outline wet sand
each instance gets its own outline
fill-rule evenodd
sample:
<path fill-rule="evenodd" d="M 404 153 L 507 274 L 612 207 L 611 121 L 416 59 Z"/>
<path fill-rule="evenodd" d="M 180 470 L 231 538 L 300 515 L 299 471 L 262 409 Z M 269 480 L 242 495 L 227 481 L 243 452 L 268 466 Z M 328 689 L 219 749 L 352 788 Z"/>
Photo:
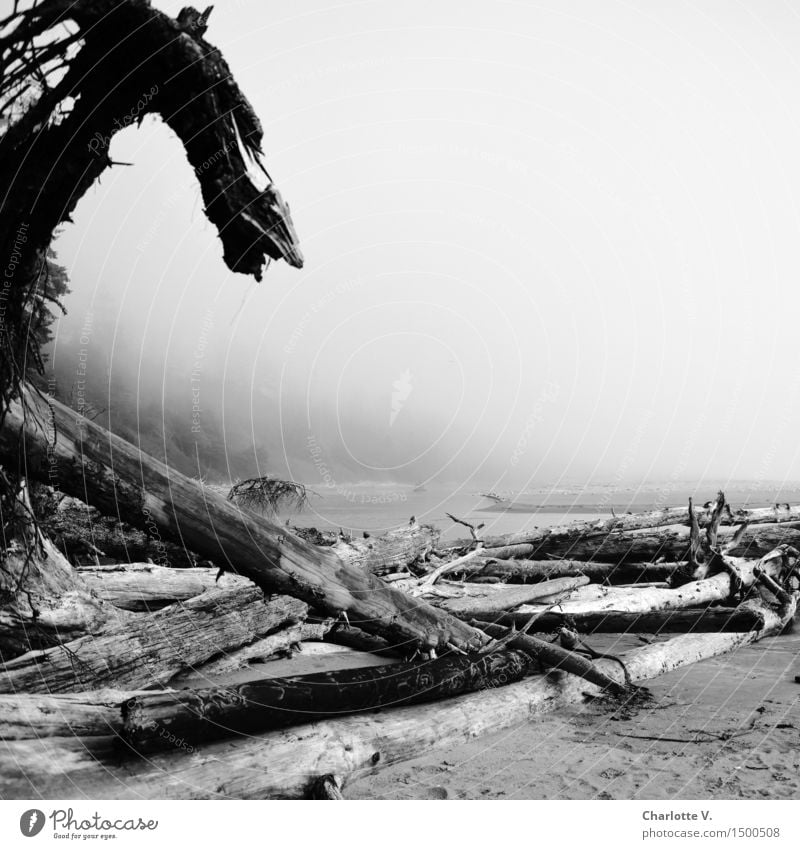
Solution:
<path fill-rule="evenodd" d="M 390 767 L 345 786 L 346 799 L 789 799 L 800 797 L 800 685 L 793 680 L 800 672 L 800 633 L 765 640 L 729 654 L 688 666 L 645 683 L 655 698 L 653 706 L 625 719 L 598 702 L 589 702 L 465 744 L 434 751 L 430 755 Z M 620 651 L 637 644 L 636 637 L 616 638 L 614 648 Z"/>

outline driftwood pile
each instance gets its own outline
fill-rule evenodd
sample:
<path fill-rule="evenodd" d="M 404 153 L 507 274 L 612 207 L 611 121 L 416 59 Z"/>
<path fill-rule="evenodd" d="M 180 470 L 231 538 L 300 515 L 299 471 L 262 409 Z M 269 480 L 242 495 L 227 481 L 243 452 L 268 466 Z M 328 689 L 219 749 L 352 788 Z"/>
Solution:
<path fill-rule="evenodd" d="M 0 797 L 335 797 L 344 781 L 418 754 L 528 719 L 598 692 L 622 703 L 643 698 L 637 682 L 780 632 L 793 620 L 797 603 L 800 509 L 787 506 L 734 512 L 721 494 L 709 505 L 627 515 L 498 537 L 484 537 L 468 523 L 470 538 L 444 546 L 436 529 L 415 522 L 378 537 L 305 540 L 297 533 L 165 467 L 71 410 L 28 393 L 10 408 L 0 433 L 0 463 L 8 467 L 23 451 L 34 494 L 19 490 L 18 535 L 5 546 L 0 575 L 0 753 Z M 591 646 L 597 632 L 648 634 L 647 643 L 616 657 Z M 118 555 L 128 537 L 133 552 L 154 552 L 147 562 L 127 562 Z M 52 518 L 61 504 L 85 538 Z M 79 516 L 100 519 L 97 539 Z M 114 557 L 108 558 L 100 543 L 114 542 Z M 37 523 L 35 505 L 50 505 Z"/>

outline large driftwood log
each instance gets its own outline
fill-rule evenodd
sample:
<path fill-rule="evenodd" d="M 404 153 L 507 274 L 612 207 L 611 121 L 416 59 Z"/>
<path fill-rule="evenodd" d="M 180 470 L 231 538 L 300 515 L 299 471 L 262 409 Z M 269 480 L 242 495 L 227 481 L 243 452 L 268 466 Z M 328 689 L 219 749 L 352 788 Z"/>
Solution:
<path fill-rule="evenodd" d="M 206 568 L 195 568 L 177 569 L 145 563 L 134 563 L 105 566 L 84 566 L 76 568 L 77 574 L 86 586 L 99 598 L 118 608 L 134 612 L 153 612 L 180 601 L 185 601 L 200 595 L 207 590 L 214 589 L 252 586 L 252 582 L 238 575 L 226 574 L 219 576 L 218 571 Z"/>
<path fill-rule="evenodd" d="M 122 734 L 122 717 L 121 704 L 139 693 L 127 690 L 102 689 L 72 694 L 0 694 L 0 740 L 29 739 L 33 737 L 97 737 Z"/>
<path fill-rule="evenodd" d="M 301 622 L 292 624 L 240 648 L 225 652 L 224 654 L 192 669 L 179 673 L 169 681 L 169 686 L 179 690 L 187 680 L 196 680 L 200 678 L 213 678 L 227 675 L 255 664 L 261 664 L 277 655 L 290 654 L 295 650 L 301 650 L 303 641 L 322 640 L 331 626 L 331 621 L 319 623 Z"/>
<path fill-rule="evenodd" d="M 536 630 L 543 632 L 553 632 L 565 625 L 583 634 L 636 632 L 641 633 L 712 633 L 757 631 L 765 628 L 765 615 L 762 607 L 742 605 L 736 608 L 722 607 L 709 607 L 700 609 L 670 610 L 636 613 L 608 610 L 593 612 L 564 614 L 554 610 L 543 612 L 536 622 Z M 521 627 L 530 619 L 531 613 L 510 612 L 499 616 L 495 621 L 504 626 Z"/>
<path fill-rule="evenodd" d="M 26 391 L 26 408 L 13 401 L 0 430 L 0 462 L 16 469 L 20 456 L 24 457 L 26 470 L 33 476 L 56 483 L 62 491 L 81 497 L 107 515 L 117 515 L 133 525 L 181 542 L 189 549 L 248 578 L 266 591 L 293 595 L 334 617 L 345 612 L 353 624 L 395 642 L 413 641 L 425 648 L 445 649 L 449 643 L 462 650 L 475 649 L 485 642 L 485 637 L 459 620 L 389 586 L 375 576 L 344 561 L 329 549 L 308 545 L 281 525 L 236 507 L 220 495 L 168 467 L 56 401 L 45 402 Z M 56 433 L 55 445 L 48 438 L 48 433 Z"/>
<path fill-rule="evenodd" d="M 113 517 L 102 515 L 96 508 L 88 506 L 79 499 L 43 486 L 36 486 L 32 492 L 34 509 L 39 519 L 41 530 L 71 562 L 95 561 L 98 555 L 108 558 L 118 563 L 156 562 L 160 565 L 180 568 L 196 566 L 195 557 L 182 546 L 158 539 Z"/>
<path fill-rule="evenodd" d="M 596 519 L 567 523 L 562 525 L 539 528 L 509 534 L 484 537 L 482 541 L 486 549 L 519 545 L 530 545 L 537 547 L 546 540 L 557 541 L 562 544 L 574 540 L 677 525 L 690 526 L 689 507 L 676 507 L 638 513 L 629 513 L 605 519 Z M 777 504 L 766 508 L 731 510 L 727 506 L 720 520 L 721 525 L 756 524 L 770 524 L 800 522 L 800 505 Z M 700 527 L 706 527 L 713 519 L 713 502 L 709 501 L 707 506 L 693 508 Z M 453 543 L 451 547 L 469 545 L 470 541 L 465 540 Z"/>
<path fill-rule="evenodd" d="M 668 561 L 677 562 L 686 560 L 689 553 L 690 541 L 688 528 L 670 528 L 580 537 L 562 537 L 556 534 L 544 536 L 540 542 L 525 549 L 519 548 L 520 555 L 529 560 L 541 560 L 552 557 L 576 561 L 593 561 L 615 564 L 629 564 L 651 562 L 662 558 Z M 734 556 L 755 558 L 762 556 L 782 542 L 797 547 L 800 542 L 800 529 L 785 525 L 771 525 L 765 524 L 746 529 L 737 543 L 727 552 Z M 721 530 L 719 539 L 726 540 L 733 538 L 734 529 L 729 527 Z M 480 553 L 485 557 L 494 557 L 494 548 L 488 548 Z"/>
<path fill-rule="evenodd" d="M 333 774 L 340 785 L 384 767 L 533 719 L 536 715 L 577 702 L 599 690 L 581 678 L 562 672 L 553 672 L 509 685 L 423 706 L 397 708 L 389 714 L 352 716 L 252 737 L 216 742 L 191 753 L 180 748 L 121 766 L 112 738 L 45 738 L 0 742 L 6 766 L 0 774 L 0 798 L 48 798 L 300 798 L 306 795 L 312 782 L 322 774 Z M 745 633 L 684 635 L 627 652 L 622 657 L 634 683 L 704 659 L 711 658 L 781 630 L 791 609 L 779 614 L 769 610 L 764 630 Z M 619 683 L 623 677 L 619 664 L 601 659 L 596 665 Z"/>
<path fill-rule="evenodd" d="M 507 650 L 481 655 L 464 656 L 451 653 L 435 660 L 386 666 L 346 669 L 287 678 L 269 678 L 224 688 L 182 691 L 168 691 L 137 695 L 123 704 L 123 739 L 137 752 L 169 747 L 176 738 L 192 746 L 224 736 L 257 733 L 268 729 L 312 721 L 319 718 L 437 700 L 481 689 L 502 686 L 522 678 L 532 668 L 531 658 L 522 651 Z"/>
<path fill-rule="evenodd" d="M 396 529 L 377 537 L 368 537 L 339 542 L 332 548 L 343 561 L 378 574 L 396 571 L 399 567 L 405 567 L 430 553 L 438 544 L 440 532 L 437 528 L 412 521 L 409 526 Z"/>
<path fill-rule="evenodd" d="M 518 586 L 477 597 L 469 595 L 461 598 L 442 601 L 439 606 L 460 617 L 473 618 L 491 618 L 499 613 L 509 611 L 538 599 L 542 599 L 563 594 L 589 583 L 589 579 L 585 577 L 571 577 L 569 578 L 560 578 L 536 584 Z"/>
<path fill-rule="evenodd" d="M 225 651 L 238 648 L 288 623 L 300 621 L 306 617 L 307 606 L 299 600 L 286 596 L 276 596 L 265 601 L 262 591 L 253 585 L 246 587 L 211 591 L 181 604 L 144 616 L 126 615 L 120 624 L 108 627 L 95 636 L 86 636 L 49 649 L 29 652 L 0 666 L 0 692 L 58 693 L 112 686 L 136 689 L 166 684 L 179 671 L 196 666 Z"/>
<path fill-rule="evenodd" d="M 480 627 L 494 638 L 507 640 L 509 645 L 522 651 L 538 662 L 543 669 L 551 669 L 567 672 L 598 686 L 614 695 L 623 696 L 629 683 L 621 684 L 600 667 L 578 654 L 525 633 L 515 633 L 493 622 L 479 622 Z"/>

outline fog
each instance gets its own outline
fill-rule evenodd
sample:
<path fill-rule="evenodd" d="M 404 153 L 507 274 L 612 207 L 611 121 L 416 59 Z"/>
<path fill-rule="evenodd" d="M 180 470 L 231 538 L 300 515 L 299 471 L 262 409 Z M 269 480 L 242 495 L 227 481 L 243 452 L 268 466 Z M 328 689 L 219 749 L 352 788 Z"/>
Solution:
<path fill-rule="evenodd" d="M 307 264 L 301 271 L 273 263 L 261 284 L 225 269 L 217 235 L 203 215 L 199 189 L 177 138 L 154 117 L 114 137 L 110 157 L 119 162 L 83 200 L 54 246 L 73 279 L 67 317 L 59 321 L 52 357 L 63 384 L 81 367 L 133 437 L 163 423 L 165 456 L 193 473 L 218 478 L 271 473 L 312 484 L 359 481 L 460 484 L 510 490 L 567 481 L 739 478 L 800 479 L 795 429 L 800 417 L 800 377 L 794 363 L 800 269 L 798 198 L 800 191 L 800 16 L 785 2 L 541 2 L 306 2 L 301 4 L 222 2 L 215 5 L 207 38 L 220 47 L 264 124 L 266 165 L 291 208 Z M 182 3 L 155 3 L 174 15 Z"/>

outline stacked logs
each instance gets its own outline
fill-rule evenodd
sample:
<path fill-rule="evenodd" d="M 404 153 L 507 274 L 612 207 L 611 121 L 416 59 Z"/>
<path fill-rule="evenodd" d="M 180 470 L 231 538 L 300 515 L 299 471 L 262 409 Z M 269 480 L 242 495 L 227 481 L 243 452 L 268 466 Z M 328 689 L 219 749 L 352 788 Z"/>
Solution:
<path fill-rule="evenodd" d="M 601 692 L 622 702 L 637 696 L 636 682 L 779 632 L 794 618 L 798 586 L 796 507 L 732 512 L 722 495 L 708 508 L 671 509 L 482 540 L 475 528 L 464 542 L 443 547 L 437 529 L 413 522 L 386 535 L 315 546 L 288 528 L 232 505 L 214 492 L 163 467 L 105 431 L 53 403 L 61 440 L 54 447 L 44 442 L 34 417 L 10 413 L 0 435 L 0 458 L 7 462 L 23 438 L 29 472 L 44 468 L 74 503 L 81 489 L 94 509 L 107 518 L 111 499 L 126 525 L 190 550 L 185 563 L 212 561 L 215 568 L 105 562 L 97 550 L 94 563 L 71 562 L 33 529 L 0 570 L 0 652 L 0 740 L 10 767 L 0 774 L 0 794 L 9 797 L 38 793 L 99 792 L 99 775 L 119 783 L 115 795 L 265 797 L 314 795 L 382 765 L 527 719 L 533 714 Z M 600 654 L 586 642 L 598 631 L 673 636 L 616 656 Z"/>

